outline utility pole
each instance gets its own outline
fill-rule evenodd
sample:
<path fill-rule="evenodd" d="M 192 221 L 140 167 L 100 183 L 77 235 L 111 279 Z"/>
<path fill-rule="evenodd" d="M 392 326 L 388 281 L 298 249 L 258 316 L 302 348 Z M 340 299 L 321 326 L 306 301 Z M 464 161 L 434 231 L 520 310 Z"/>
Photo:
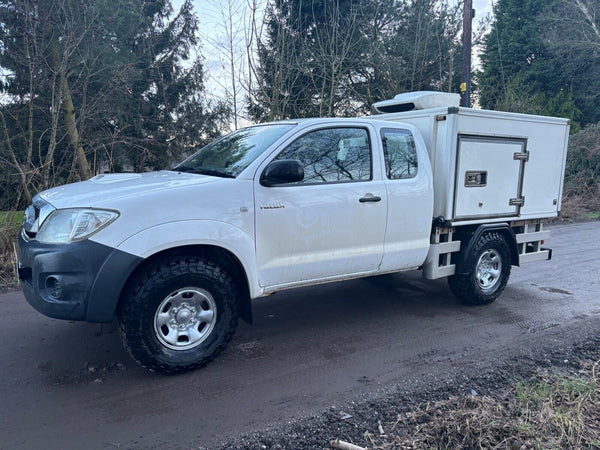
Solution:
<path fill-rule="evenodd" d="M 464 107 L 470 107 L 471 81 L 471 51 L 472 29 L 472 20 L 475 14 L 472 5 L 472 0 L 464 0 L 463 19 L 463 34 L 462 38 L 463 46 L 462 74 L 461 91 L 461 100 L 460 105 Z"/>

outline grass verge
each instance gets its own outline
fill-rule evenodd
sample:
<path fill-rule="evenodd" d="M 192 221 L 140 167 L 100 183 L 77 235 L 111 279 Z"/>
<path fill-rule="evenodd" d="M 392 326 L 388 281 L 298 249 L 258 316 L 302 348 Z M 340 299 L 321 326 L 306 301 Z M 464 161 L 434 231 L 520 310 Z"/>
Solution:
<path fill-rule="evenodd" d="M 377 449 L 468 448 L 520 449 L 557 448 L 600 449 L 600 391 L 598 383 L 600 376 L 600 361 L 587 361 L 577 375 L 540 374 L 527 381 L 521 381 L 508 388 L 504 396 L 495 397 L 474 395 L 457 397 L 431 403 L 421 404 L 407 412 L 400 413 L 395 421 L 379 425 L 379 430 L 365 433 L 366 448 Z"/>
<path fill-rule="evenodd" d="M 5 288 L 17 284 L 15 261 L 15 248 L 18 232 L 21 226 L 23 219 L 23 212 L 0 211 L 0 288 Z"/>

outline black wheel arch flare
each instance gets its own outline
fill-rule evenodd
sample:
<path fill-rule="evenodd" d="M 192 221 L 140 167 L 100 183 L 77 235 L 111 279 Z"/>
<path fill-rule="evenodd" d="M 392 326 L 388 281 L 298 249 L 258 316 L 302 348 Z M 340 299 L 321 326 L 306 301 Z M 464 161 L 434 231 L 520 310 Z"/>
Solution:
<path fill-rule="evenodd" d="M 504 238 L 510 250 L 511 258 L 511 265 L 515 266 L 519 266 L 519 255 L 515 233 L 508 223 L 502 222 L 503 223 L 482 224 L 474 228 L 470 226 L 468 230 L 457 230 L 457 235 L 461 242 L 461 250 L 456 256 L 456 260 L 452 262 L 456 263 L 456 274 L 465 275 L 469 273 L 469 268 L 467 262 L 473 247 L 479 238 L 481 236 L 487 232 L 495 231 L 501 234 Z"/>
<path fill-rule="evenodd" d="M 237 257 L 227 250 L 220 247 L 208 245 L 188 245 L 186 246 L 174 247 L 163 250 L 139 261 L 135 269 L 130 271 L 127 278 L 127 281 L 122 284 L 121 289 L 120 299 L 125 291 L 127 285 L 139 272 L 144 270 L 148 265 L 156 263 L 160 259 L 167 258 L 172 255 L 185 255 L 202 256 L 217 263 L 224 268 L 238 285 L 238 291 L 242 297 L 238 299 L 238 309 L 240 318 L 250 325 L 253 324 L 253 317 L 248 278 L 242 264 Z M 117 308 L 114 304 L 113 315 Z"/>

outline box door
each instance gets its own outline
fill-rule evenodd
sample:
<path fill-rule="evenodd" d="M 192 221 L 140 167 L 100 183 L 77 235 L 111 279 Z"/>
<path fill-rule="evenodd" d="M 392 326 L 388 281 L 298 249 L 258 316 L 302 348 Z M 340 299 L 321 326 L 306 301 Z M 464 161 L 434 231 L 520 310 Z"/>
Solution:
<path fill-rule="evenodd" d="M 520 208 L 523 204 L 524 200 L 521 195 L 524 164 L 527 160 L 526 139 L 471 136 L 459 136 L 457 157 L 456 182 L 454 205 L 454 218 L 459 219 L 510 216 L 518 216 Z"/>

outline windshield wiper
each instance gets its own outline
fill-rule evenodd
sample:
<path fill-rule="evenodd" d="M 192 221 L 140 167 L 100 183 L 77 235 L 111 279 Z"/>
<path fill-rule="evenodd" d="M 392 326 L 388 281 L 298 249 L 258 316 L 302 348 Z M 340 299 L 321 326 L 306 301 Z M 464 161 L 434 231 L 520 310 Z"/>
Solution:
<path fill-rule="evenodd" d="M 197 169 L 195 167 L 189 166 L 178 166 L 176 167 L 168 170 L 174 171 L 183 172 L 193 173 L 196 173 Z"/>
<path fill-rule="evenodd" d="M 198 168 L 190 166 L 182 166 L 178 166 L 171 170 L 175 171 L 206 175 L 215 176 L 225 178 L 235 178 L 235 176 L 229 172 L 212 169 L 204 168 Z"/>

